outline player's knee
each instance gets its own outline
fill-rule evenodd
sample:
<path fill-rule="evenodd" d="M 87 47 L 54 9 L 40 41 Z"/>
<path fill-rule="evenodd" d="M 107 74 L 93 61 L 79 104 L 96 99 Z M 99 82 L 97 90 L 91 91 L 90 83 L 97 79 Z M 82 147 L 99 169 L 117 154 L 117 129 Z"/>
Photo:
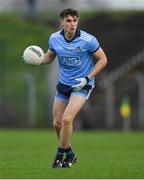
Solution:
<path fill-rule="evenodd" d="M 62 121 L 63 125 L 67 126 L 72 125 L 72 120 L 73 120 L 71 115 L 66 115 L 65 117 L 64 115 Z"/>
<path fill-rule="evenodd" d="M 58 120 L 55 119 L 53 123 L 53 127 L 56 129 L 62 128 L 61 127 L 61 122 L 62 121 Z"/>

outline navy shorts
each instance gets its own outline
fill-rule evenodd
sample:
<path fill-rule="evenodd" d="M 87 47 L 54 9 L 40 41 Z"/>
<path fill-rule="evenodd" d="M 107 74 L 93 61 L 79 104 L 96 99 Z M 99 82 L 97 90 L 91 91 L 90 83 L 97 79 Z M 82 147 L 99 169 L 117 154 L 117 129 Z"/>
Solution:
<path fill-rule="evenodd" d="M 55 98 L 59 100 L 63 101 L 67 103 L 68 102 L 71 95 L 74 94 L 78 94 L 87 100 L 89 97 L 94 87 L 95 86 L 90 85 L 86 85 L 80 90 L 75 90 L 71 87 L 73 86 L 70 86 L 63 84 L 59 82 L 56 87 L 57 91 L 56 89 L 56 93 Z"/>

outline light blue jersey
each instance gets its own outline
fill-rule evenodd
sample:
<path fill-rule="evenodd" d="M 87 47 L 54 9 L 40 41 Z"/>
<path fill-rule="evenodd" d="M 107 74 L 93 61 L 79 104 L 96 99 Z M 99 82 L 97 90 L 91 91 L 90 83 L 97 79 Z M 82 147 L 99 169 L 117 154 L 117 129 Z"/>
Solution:
<path fill-rule="evenodd" d="M 78 82 L 74 79 L 79 78 L 83 78 L 87 76 L 92 70 L 94 67 L 92 53 L 93 53 L 99 49 L 99 43 L 95 37 L 85 32 L 78 29 L 77 30 L 76 34 L 73 39 L 69 41 L 65 39 L 64 35 L 64 31 L 62 30 L 52 34 L 49 40 L 49 49 L 53 51 L 58 57 L 59 64 L 60 68 L 60 72 L 59 81 L 64 84 L 71 86 L 76 85 Z M 94 85 L 94 78 L 87 84 Z"/>

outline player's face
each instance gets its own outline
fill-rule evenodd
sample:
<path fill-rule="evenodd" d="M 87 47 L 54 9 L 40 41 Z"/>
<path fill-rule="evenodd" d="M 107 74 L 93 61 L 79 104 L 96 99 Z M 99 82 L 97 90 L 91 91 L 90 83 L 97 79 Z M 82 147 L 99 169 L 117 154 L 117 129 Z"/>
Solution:
<path fill-rule="evenodd" d="M 68 16 L 64 18 L 64 19 L 60 21 L 61 25 L 63 28 L 65 32 L 65 33 L 74 34 L 75 34 L 78 24 L 78 18 L 76 16 L 72 16 L 68 15 Z"/>

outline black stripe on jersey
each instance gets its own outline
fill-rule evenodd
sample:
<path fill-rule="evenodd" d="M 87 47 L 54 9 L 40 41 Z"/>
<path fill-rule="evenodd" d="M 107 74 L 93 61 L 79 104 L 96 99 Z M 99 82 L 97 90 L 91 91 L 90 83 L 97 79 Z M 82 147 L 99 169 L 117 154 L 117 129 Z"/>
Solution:
<path fill-rule="evenodd" d="M 98 48 L 95 50 L 91 52 L 91 54 L 95 53 L 100 47 L 99 45 Z"/>
<path fill-rule="evenodd" d="M 52 51 L 55 53 L 56 54 L 57 54 L 55 50 L 51 48 L 48 49 Z"/>

